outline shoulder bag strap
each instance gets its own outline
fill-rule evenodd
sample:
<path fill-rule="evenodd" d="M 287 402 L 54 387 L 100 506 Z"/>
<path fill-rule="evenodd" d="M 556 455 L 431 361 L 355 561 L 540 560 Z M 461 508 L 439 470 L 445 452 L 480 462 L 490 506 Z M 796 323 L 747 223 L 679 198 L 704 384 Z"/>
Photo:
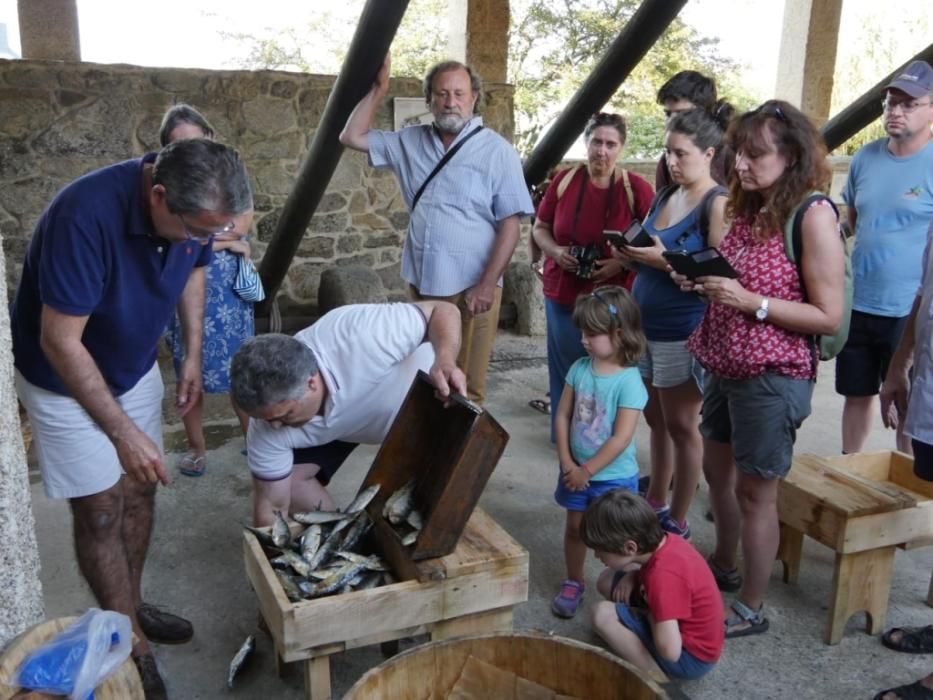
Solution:
<path fill-rule="evenodd" d="M 481 124 L 466 136 L 458 143 L 448 150 L 429 175 L 414 196 L 411 208 L 412 213 L 428 185 L 440 171 L 460 149 L 466 142 L 484 128 Z"/>

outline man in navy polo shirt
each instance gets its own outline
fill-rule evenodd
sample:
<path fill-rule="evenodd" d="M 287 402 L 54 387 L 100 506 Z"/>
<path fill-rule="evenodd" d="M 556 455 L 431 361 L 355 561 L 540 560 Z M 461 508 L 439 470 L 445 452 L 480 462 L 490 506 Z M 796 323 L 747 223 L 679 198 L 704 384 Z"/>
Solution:
<path fill-rule="evenodd" d="M 149 699 L 166 697 L 148 642 L 183 643 L 194 634 L 189 622 L 142 602 L 141 578 L 151 530 L 156 485 L 171 481 L 162 461 L 161 412 L 163 388 L 156 360 L 158 340 L 177 306 L 182 322 L 187 351 L 177 387 L 177 406 L 182 415 L 194 405 L 200 392 L 205 266 L 210 260 L 212 236 L 250 225 L 252 200 L 247 170 L 233 150 L 201 138 L 173 143 L 160 152 L 93 171 L 68 185 L 54 197 L 36 225 L 11 313 L 17 391 L 28 412 L 46 491 L 51 498 L 70 499 L 78 564 L 101 607 L 129 615 L 138 641 L 132 649 Z"/>

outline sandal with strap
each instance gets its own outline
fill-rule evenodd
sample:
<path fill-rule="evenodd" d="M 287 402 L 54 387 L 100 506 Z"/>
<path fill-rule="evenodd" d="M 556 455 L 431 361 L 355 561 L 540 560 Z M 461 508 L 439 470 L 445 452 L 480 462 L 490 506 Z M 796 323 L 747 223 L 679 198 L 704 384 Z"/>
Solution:
<path fill-rule="evenodd" d="M 919 681 L 888 689 L 881 691 L 874 696 L 872 700 L 882 700 L 886 694 L 893 693 L 898 700 L 933 700 L 933 691 L 925 686 Z"/>
<path fill-rule="evenodd" d="M 729 607 L 737 614 L 724 620 L 726 638 L 734 638 L 759 634 L 766 632 L 769 628 L 769 621 L 763 616 L 763 604 L 756 612 L 736 598 Z M 748 627 L 743 627 L 743 623 L 749 623 Z"/>
<path fill-rule="evenodd" d="M 533 409 L 543 414 L 549 415 L 551 407 L 549 400 L 539 399 L 533 399 L 528 402 L 528 406 Z"/>
<path fill-rule="evenodd" d="M 705 560 L 708 566 L 713 575 L 718 588 L 723 592 L 732 593 L 740 590 L 743 582 L 742 576 L 740 575 L 737 567 L 730 570 L 726 570 L 715 563 L 711 555 Z"/>
<path fill-rule="evenodd" d="M 933 624 L 923 627 L 917 627 L 891 628 L 882 635 L 881 640 L 883 645 L 890 649 L 904 653 L 917 654 L 933 652 Z M 899 633 L 898 640 L 892 637 Z"/>
<path fill-rule="evenodd" d="M 205 454 L 198 458 L 194 458 L 192 454 L 187 454 L 179 461 L 178 468 L 181 474 L 192 477 L 200 477 L 205 473 L 206 469 Z"/>

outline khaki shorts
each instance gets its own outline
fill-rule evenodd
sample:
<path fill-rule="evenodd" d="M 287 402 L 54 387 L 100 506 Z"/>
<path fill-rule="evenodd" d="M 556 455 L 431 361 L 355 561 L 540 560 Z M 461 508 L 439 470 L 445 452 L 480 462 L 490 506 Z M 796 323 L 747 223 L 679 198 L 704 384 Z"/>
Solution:
<path fill-rule="evenodd" d="M 31 384 L 16 370 L 15 375 L 16 391 L 27 411 L 46 493 L 49 498 L 75 498 L 103 492 L 116 484 L 123 473 L 115 448 L 109 439 L 75 399 L 46 390 Z M 162 450 L 162 401 L 164 389 L 158 367 L 155 363 L 135 386 L 115 399 L 131 420 Z"/>

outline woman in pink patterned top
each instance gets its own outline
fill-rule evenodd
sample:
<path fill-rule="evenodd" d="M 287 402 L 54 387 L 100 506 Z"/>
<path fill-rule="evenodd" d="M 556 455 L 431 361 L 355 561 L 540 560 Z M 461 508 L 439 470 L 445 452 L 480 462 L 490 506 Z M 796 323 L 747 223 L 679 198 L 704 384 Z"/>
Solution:
<path fill-rule="evenodd" d="M 733 121 L 726 138 L 735 156 L 726 215 L 732 221 L 720 250 L 738 273 L 738 279 L 703 276 L 692 282 L 675 275 L 683 290 L 698 292 L 710 302 L 702 321 L 688 341 L 688 347 L 708 372 L 704 392 L 701 429 L 704 439 L 704 472 L 709 485 L 717 538 L 709 563 L 721 589 L 739 593 L 726 612 L 726 637 L 742 636 L 767 631 L 768 622 L 763 613 L 763 600 L 778 546 L 777 485 L 790 469 L 796 431 L 808 415 L 818 359 L 811 336 L 835 333 L 843 312 L 844 258 L 835 210 L 825 198 L 809 207 L 802 218 L 802 279 L 784 251 L 784 221 L 813 190 L 826 190 L 831 175 L 822 138 L 804 114 L 786 102 L 773 100 Z M 741 538 L 745 580 L 736 569 L 736 550 Z"/>

